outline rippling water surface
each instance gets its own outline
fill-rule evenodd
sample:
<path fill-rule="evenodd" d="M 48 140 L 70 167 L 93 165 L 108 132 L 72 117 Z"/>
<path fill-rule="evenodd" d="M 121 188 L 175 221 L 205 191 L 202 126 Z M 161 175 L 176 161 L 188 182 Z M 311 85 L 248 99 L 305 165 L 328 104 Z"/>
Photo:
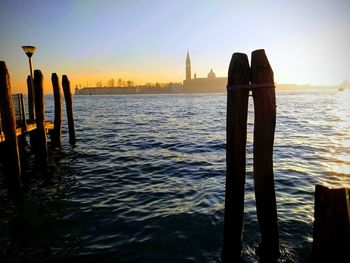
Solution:
<path fill-rule="evenodd" d="M 220 254 L 223 228 L 225 167 L 225 138 L 226 94 L 205 94 L 199 95 L 130 95 L 108 96 L 74 96 L 77 138 L 77 148 L 71 148 L 67 143 L 66 123 L 64 128 L 62 153 L 51 156 L 59 160 L 50 180 L 33 177 L 22 205 L 16 205 L 7 199 L 3 181 L 0 181 L 3 212 L 0 217 L 0 257 L 8 261 L 25 260 L 34 262 L 49 259 L 56 262 L 69 259 L 108 262 L 217 262 Z M 277 122 L 275 138 L 274 159 L 275 181 L 282 255 L 281 262 L 305 262 L 310 258 L 312 238 L 314 188 L 317 183 L 332 187 L 350 187 L 350 128 L 349 91 L 343 92 L 301 93 L 277 93 Z M 255 249 L 259 241 L 259 229 L 257 223 L 253 188 L 252 153 L 253 112 L 249 112 L 248 122 L 247 171 L 244 240 L 244 259 L 248 262 L 256 262 Z M 52 97 L 47 97 L 47 118 L 52 120 L 53 110 Z"/>

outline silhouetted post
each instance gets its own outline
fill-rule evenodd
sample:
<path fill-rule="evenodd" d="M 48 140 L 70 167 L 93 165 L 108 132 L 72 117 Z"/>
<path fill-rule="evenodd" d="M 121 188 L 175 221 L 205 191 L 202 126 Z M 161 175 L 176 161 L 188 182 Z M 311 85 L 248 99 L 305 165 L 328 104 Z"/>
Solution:
<path fill-rule="evenodd" d="M 61 145 L 61 141 L 62 121 L 62 112 L 61 99 L 61 95 L 58 77 L 56 73 L 52 73 L 52 77 L 51 77 L 53 89 L 54 99 L 54 107 L 55 111 L 54 118 L 54 128 L 52 132 L 52 145 L 55 149 L 55 147 L 60 147 Z"/>
<path fill-rule="evenodd" d="M 315 198 L 314 224 L 313 239 L 313 262 L 341 262 L 348 257 L 350 249 L 350 201 L 349 197 L 350 189 L 343 188 L 341 189 L 330 189 L 320 185 L 316 185 Z"/>
<path fill-rule="evenodd" d="M 254 102 L 254 111 L 255 117 L 253 153 L 254 157 L 254 183 L 257 211 L 257 216 L 261 233 L 261 242 L 258 251 L 261 257 L 271 260 L 276 259 L 279 255 L 279 238 L 277 222 L 277 216 L 275 190 L 274 185 L 273 162 L 273 152 L 274 136 L 276 120 L 276 105 L 273 72 L 265 53 L 263 49 L 252 52 L 251 63 L 251 77 L 252 91 Z"/>
<path fill-rule="evenodd" d="M 7 172 L 7 179 L 9 183 L 10 190 L 16 192 L 20 189 L 21 185 L 21 168 L 19 152 L 18 143 L 16 133 L 16 126 L 15 113 L 12 98 L 11 90 L 10 77 L 6 65 L 4 61 L 0 61 L 0 103 L 1 111 L 2 129 L 4 133 L 5 139 L 4 146 L 6 154 L 4 154 L 5 156 L 4 164 L 6 168 Z"/>
<path fill-rule="evenodd" d="M 63 75 L 62 79 L 62 83 L 63 89 L 66 105 L 66 111 L 68 123 L 69 133 L 69 142 L 71 145 L 75 145 L 76 141 L 74 124 L 73 109 L 73 104 L 71 92 L 70 87 L 70 82 L 67 76 L 65 75 Z"/>
<path fill-rule="evenodd" d="M 20 102 L 19 105 L 21 105 L 20 109 L 21 111 L 20 116 L 21 114 L 22 126 L 22 133 L 21 135 L 17 137 L 20 153 L 20 157 L 22 172 L 23 175 L 24 173 L 24 167 L 25 149 L 28 144 L 26 139 L 26 135 L 25 133 L 27 130 L 27 124 L 25 112 L 25 107 L 24 98 L 23 94 L 19 94 L 20 98 Z M 23 179 L 22 182 L 23 183 L 24 183 Z"/>
<path fill-rule="evenodd" d="M 34 80 L 35 100 L 36 118 L 36 122 L 37 128 L 35 132 L 35 150 L 36 160 L 38 165 L 45 170 L 47 167 L 48 157 L 47 138 L 45 128 L 45 109 L 44 105 L 43 82 L 43 76 L 40 70 L 34 70 Z"/>
<path fill-rule="evenodd" d="M 238 53 L 234 53 L 231 60 L 228 73 L 227 102 L 227 111 L 226 134 L 227 138 L 226 149 L 226 167 L 227 165 L 226 180 L 225 209 L 224 222 L 223 248 L 221 257 L 224 262 L 232 262 L 240 258 L 242 243 L 243 214 L 244 212 L 244 198 L 246 162 L 246 141 L 247 131 L 246 133 L 248 104 L 250 71 L 247 54 Z"/>
<path fill-rule="evenodd" d="M 23 94 L 19 94 L 20 98 L 20 103 L 18 103 L 22 106 L 20 107 L 21 113 L 20 112 L 22 123 L 22 135 L 18 137 L 19 149 L 20 147 L 21 160 L 23 159 L 22 156 L 25 150 L 25 148 L 27 145 L 26 137 L 25 133 L 27 129 L 27 124 L 25 112 L 25 107 L 24 98 Z M 22 167 L 23 169 L 23 166 Z"/>
<path fill-rule="evenodd" d="M 27 82 L 28 100 L 28 104 L 29 120 L 34 120 L 34 99 L 33 95 L 32 80 L 30 74 L 27 78 Z"/>
<path fill-rule="evenodd" d="M 20 100 L 21 110 L 21 114 L 22 118 L 21 119 L 23 123 L 22 124 L 25 131 L 26 131 L 26 122 L 25 107 L 24 98 L 23 94 L 20 94 Z"/>

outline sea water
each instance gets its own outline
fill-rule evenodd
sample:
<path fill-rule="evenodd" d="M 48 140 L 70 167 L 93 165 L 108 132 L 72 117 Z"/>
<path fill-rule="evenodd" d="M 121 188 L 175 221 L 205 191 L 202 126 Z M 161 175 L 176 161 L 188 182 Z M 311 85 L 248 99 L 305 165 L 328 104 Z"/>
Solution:
<path fill-rule="evenodd" d="M 225 186 L 225 150 L 226 94 L 221 94 L 73 96 L 77 143 L 75 148 L 69 147 L 66 121 L 63 126 L 63 145 L 60 153 L 53 152 L 51 157 L 56 165 L 49 180 L 32 176 L 22 204 L 15 204 L 7 198 L 4 183 L 0 178 L 1 213 L 0 218 L 0 259 L 11 262 L 17 260 L 29 262 L 73 260 L 81 260 L 107 262 L 218 262 L 222 244 Z M 310 260 L 314 210 L 314 192 L 316 183 L 330 187 L 350 187 L 350 91 L 335 92 L 277 92 L 277 119 L 274 149 L 274 168 L 281 250 L 281 262 L 304 262 Z M 254 120 L 253 104 L 250 98 L 248 122 L 247 161 L 243 247 L 243 259 L 248 262 L 256 262 L 255 250 L 260 237 L 256 214 L 252 167 L 252 151 Z M 53 119 L 53 96 L 46 96 L 47 119 Z"/>

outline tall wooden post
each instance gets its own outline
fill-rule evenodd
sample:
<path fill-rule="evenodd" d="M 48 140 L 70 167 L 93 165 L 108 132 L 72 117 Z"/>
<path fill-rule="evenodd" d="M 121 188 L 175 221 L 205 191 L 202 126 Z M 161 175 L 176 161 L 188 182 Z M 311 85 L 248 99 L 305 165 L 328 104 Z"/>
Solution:
<path fill-rule="evenodd" d="M 254 159 L 254 183 L 257 211 L 257 216 L 261 233 L 261 241 L 258 252 L 261 258 L 265 258 L 269 261 L 276 259 L 279 255 L 279 238 L 277 222 L 277 215 L 273 168 L 273 152 L 274 136 L 276 120 L 276 104 L 273 72 L 265 53 L 263 49 L 252 52 L 251 63 L 251 82 L 252 86 L 256 85 L 256 88 L 253 88 L 254 110 L 255 117 L 253 153 Z"/>
<path fill-rule="evenodd" d="M 16 133 L 16 126 L 15 113 L 12 98 L 11 90 L 10 77 L 6 65 L 4 61 L 0 61 L 0 103 L 1 111 L 2 129 L 4 133 L 5 139 L 4 145 L 6 151 L 4 163 L 5 167 L 7 171 L 7 179 L 9 183 L 10 191 L 17 192 L 21 187 L 21 168 L 19 152 L 18 143 Z"/>
<path fill-rule="evenodd" d="M 76 141 L 74 124 L 73 109 L 73 104 L 71 92 L 70 87 L 70 82 L 67 76 L 65 75 L 63 75 L 62 79 L 62 83 L 63 89 L 66 105 L 66 110 L 68 123 L 69 133 L 69 142 L 71 145 L 75 145 Z"/>
<path fill-rule="evenodd" d="M 55 111 L 54 118 L 54 128 L 52 132 L 52 145 L 55 149 L 55 147 L 59 147 L 61 146 L 61 142 L 62 122 L 62 113 L 61 98 L 61 94 L 59 82 L 58 77 L 56 73 L 52 73 L 52 75 L 51 79 L 53 88 L 54 100 L 54 107 Z"/>
<path fill-rule="evenodd" d="M 223 239 L 222 260 L 226 262 L 232 262 L 240 258 L 242 243 L 243 213 L 244 213 L 244 196 L 246 164 L 246 138 L 247 134 L 246 130 L 248 105 L 250 72 L 248 58 L 246 54 L 238 53 L 234 53 L 231 60 L 228 73 L 227 102 L 227 111 L 226 134 L 227 138 L 226 149 L 226 165 L 227 169 L 226 174 L 225 213 L 224 220 L 224 232 Z"/>
<path fill-rule="evenodd" d="M 37 165 L 39 165 L 44 171 L 47 167 L 48 157 L 47 138 L 45 128 L 45 109 L 44 104 L 43 81 L 43 76 L 40 70 L 34 70 L 34 83 L 35 97 L 36 121 L 37 128 L 35 132 L 35 152 Z"/>
<path fill-rule="evenodd" d="M 34 120 L 34 101 L 32 84 L 32 80 L 30 74 L 27 78 L 27 84 L 28 100 L 28 104 L 29 120 Z"/>

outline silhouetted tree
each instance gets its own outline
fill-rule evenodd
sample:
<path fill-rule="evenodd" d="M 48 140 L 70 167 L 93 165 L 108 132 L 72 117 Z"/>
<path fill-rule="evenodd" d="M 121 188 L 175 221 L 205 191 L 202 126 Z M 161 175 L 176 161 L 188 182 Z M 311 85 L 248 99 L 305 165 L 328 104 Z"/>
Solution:
<path fill-rule="evenodd" d="M 107 81 L 107 86 L 110 87 L 114 87 L 115 83 L 115 80 L 112 78 Z"/>
<path fill-rule="evenodd" d="M 120 77 L 118 80 L 118 87 L 122 87 L 123 83 L 123 81 Z"/>
<path fill-rule="evenodd" d="M 96 87 L 102 87 L 102 81 L 98 81 L 96 84 Z"/>
<path fill-rule="evenodd" d="M 134 82 L 132 80 L 128 80 L 126 83 L 128 88 L 129 87 L 130 87 L 134 85 Z"/>

